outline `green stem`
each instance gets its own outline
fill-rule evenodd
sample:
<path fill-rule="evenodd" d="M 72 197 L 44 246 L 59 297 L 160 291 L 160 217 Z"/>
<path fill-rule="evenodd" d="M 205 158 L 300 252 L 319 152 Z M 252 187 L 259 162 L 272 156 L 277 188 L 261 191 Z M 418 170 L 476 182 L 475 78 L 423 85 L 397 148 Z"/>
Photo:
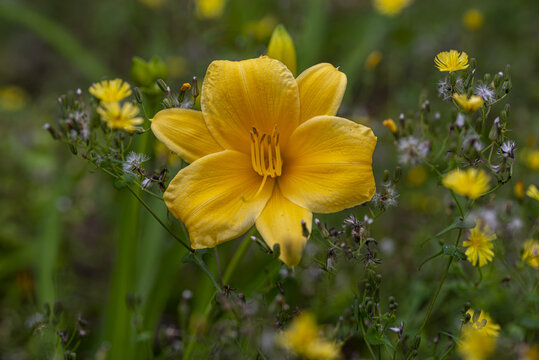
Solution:
<path fill-rule="evenodd" d="M 363 319 L 361 317 L 359 320 L 360 327 L 362 334 L 363 338 L 368 349 L 373 359 L 376 360 L 376 355 L 375 355 L 373 350 L 368 341 L 367 342 L 366 334 L 363 323 Z"/>
<path fill-rule="evenodd" d="M 238 249 L 235 253 L 228 266 L 227 267 L 223 277 L 223 284 L 227 284 L 240 261 L 243 257 L 249 248 L 252 242 L 250 238 L 251 232 L 245 238 L 242 243 Z"/>
<path fill-rule="evenodd" d="M 139 194 L 128 185 L 127 186 L 128 189 L 135 197 L 151 214 L 160 224 L 163 228 L 169 232 L 172 236 L 175 239 L 188 250 L 192 253 L 194 253 L 194 250 L 188 245 L 169 228 L 164 222 L 139 195 Z"/>

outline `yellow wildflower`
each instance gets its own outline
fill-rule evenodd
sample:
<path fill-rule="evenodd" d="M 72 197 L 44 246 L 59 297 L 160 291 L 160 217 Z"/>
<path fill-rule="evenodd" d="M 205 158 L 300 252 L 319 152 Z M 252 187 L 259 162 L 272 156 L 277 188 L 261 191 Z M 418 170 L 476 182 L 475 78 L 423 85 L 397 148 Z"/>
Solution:
<path fill-rule="evenodd" d="M 387 16 L 394 16 L 399 14 L 406 7 L 413 1 L 409 0 L 374 0 L 373 4 L 375 9 L 380 13 Z"/>
<path fill-rule="evenodd" d="M 537 269 L 539 269 L 539 241 L 532 239 L 528 239 L 524 244 L 524 251 L 521 259 L 522 261 L 527 263 L 531 266 Z"/>
<path fill-rule="evenodd" d="M 493 353 L 496 346 L 496 337 L 490 336 L 485 332 L 469 327 L 467 327 L 463 330 L 461 340 L 458 342 L 457 351 L 464 360 L 487 360 Z"/>
<path fill-rule="evenodd" d="M 271 35 L 278 23 L 277 19 L 273 15 L 268 15 L 257 21 L 252 21 L 245 24 L 243 28 L 243 31 L 245 35 L 253 38 L 259 41 L 266 41 L 269 36 Z"/>
<path fill-rule="evenodd" d="M 15 111 L 22 109 L 28 101 L 28 96 L 25 90 L 21 87 L 15 85 L 11 85 L 0 88 L 0 110 Z"/>
<path fill-rule="evenodd" d="M 454 191 L 459 194 L 472 199 L 476 199 L 489 190 L 489 178 L 486 172 L 480 169 L 470 168 L 466 170 L 455 169 L 445 175 L 442 182 L 444 186 Z"/>
<path fill-rule="evenodd" d="M 382 124 L 384 126 L 390 131 L 394 134 L 398 131 L 397 127 L 395 123 L 392 119 L 387 119 L 383 121 Z"/>
<path fill-rule="evenodd" d="M 530 185 L 527 189 L 526 194 L 527 196 L 536 200 L 539 201 L 539 191 L 535 185 Z"/>
<path fill-rule="evenodd" d="M 524 198 L 524 185 L 522 181 L 517 181 L 517 182 L 514 187 L 514 194 L 516 198 L 520 200 Z"/>
<path fill-rule="evenodd" d="M 479 96 L 475 95 L 472 95 L 469 99 L 466 94 L 453 94 L 453 97 L 457 102 L 463 109 L 464 111 L 470 113 L 474 112 L 478 109 L 484 104 L 484 100 Z"/>
<path fill-rule="evenodd" d="M 294 43 L 291 37 L 283 25 L 278 25 L 274 30 L 269 43 L 268 47 L 267 56 L 271 58 L 276 59 L 280 61 L 285 64 L 295 77 L 297 65 L 296 54 Z"/>
<path fill-rule="evenodd" d="M 407 179 L 408 183 L 414 186 L 418 186 L 423 184 L 427 179 L 428 177 L 428 173 L 424 166 L 416 166 L 408 171 L 407 175 Z"/>
<path fill-rule="evenodd" d="M 465 253 L 469 262 L 470 262 L 476 267 L 479 262 L 479 267 L 482 267 L 492 260 L 494 253 L 492 249 L 495 245 L 491 242 L 497 237 L 491 231 L 487 225 L 483 225 L 481 221 L 476 221 L 476 226 L 471 231 L 468 240 L 463 242 L 463 246 L 467 247 Z"/>
<path fill-rule="evenodd" d="M 129 84 L 120 79 L 116 79 L 112 80 L 104 80 L 98 83 L 94 83 L 89 89 L 90 93 L 104 103 L 109 102 L 117 102 L 122 100 L 129 96 L 132 92 Z"/>
<path fill-rule="evenodd" d="M 341 355 L 339 346 L 335 343 L 327 340 L 320 336 L 320 329 L 315 320 L 314 316 L 308 313 L 303 313 L 296 317 L 293 321 L 289 328 L 277 337 L 278 344 L 297 355 L 307 359 L 320 360 L 340 359 Z"/>
<path fill-rule="evenodd" d="M 463 22 L 466 27 L 471 30 L 477 30 L 481 28 L 484 22 L 484 18 L 482 12 L 477 9 L 470 9 L 464 13 L 463 18 Z"/>
<path fill-rule="evenodd" d="M 475 311 L 470 309 L 466 312 L 471 316 L 470 322 L 466 326 L 474 329 L 483 332 L 492 337 L 497 337 L 499 334 L 500 326 L 493 321 L 489 314 L 483 311 L 479 310 L 480 312 L 478 317 L 476 321 L 472 321 L 475 314 Z"/>
<path fill-rule="evenodd" d="M 213 19 L 221 17 L 224 11 L 226 0 L 196 0 L 196 13 L 199 18 L 208 19 Z"/>
<path fill-rule="evenodd" d="M 121 105 L 117 102 L 105 102 L 96 110 L 101 117 L 102 121 L 106 122 L 108 127 L 114 129 L 121 129 L 129 132 L 133 132 L 137 129 L 135 126 L 140 124 L 144 121 L 141 117 L 137 117 L 139 110 L 136 106 L 129 102 L 127 102 Z"/>
<path fill-rule="evenodd" d="M 526 149 L 523 155 L 524 161 L 524 162 L 527 167 L 533 171 L 539 171 L 539 149 Z"/>
<path fill-rule="evenodd" d="M 311 230 L 312 212 L 331 213 L 360 204 L 371 199 L 376 190 L 372 170 L 372 155 L 377 139 L 369 128 L 336 116 L 346 85 L 346 76 L 327 62 L 305 70 L 296 80 L 290 71 L 282 62 L 266 57 L 237 62 L 214 61 L 208 68 L 201 91 L 201 111 L 174 108 L 163 110 L 155 115 L 151 127 L 157 138 L 191 164 L 179 172 L 171 182 L 164 195 L 165 203 L 174 216 L 183 221 L 189 231 L 191 243 L 194 249 L 208 248 L 238 237 L 255 224 L 259 232 L 271 248 L 278 243 L 281 250 L 281 259 L 291 267 L 299 262 L 307 239 L 302 230 L 302 219 Z"/>
<path fill-rule="evenodd" d="M 442 72 L 452 72 L 460 70 L 465 69 L 469 66 L 468 61 L 468 56 L 465 51 L 460 53 L 455 50 L 451 50 L 448 52 L 442 52 L 438 53 L 434 60 L 437 68 Z"/>
<path fill-rule="evenodd" d="M 365 69 L 368 71 L 374 71 L 374 70 L 382 60 L 383 56 L 381 52 L 377 50 L 375 50 L 370 53 L 367 57 L 366 61 L 365 62 Z"/>

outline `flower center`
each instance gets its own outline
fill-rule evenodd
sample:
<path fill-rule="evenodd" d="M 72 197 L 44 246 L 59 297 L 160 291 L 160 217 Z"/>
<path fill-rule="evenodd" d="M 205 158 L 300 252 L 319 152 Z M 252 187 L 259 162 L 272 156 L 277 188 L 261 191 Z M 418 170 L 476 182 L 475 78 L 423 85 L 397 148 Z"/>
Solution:
<path fill-rule="evenodd" d="M 282 171 L 282 159 L 279 144 L 279 135 L 275 127 L 271 134 L 260 134 L 254 126 L 250 132 L 251 144 L 251 160 L 253 169 L 260 175 L 265 177 L 269 176 L 273 178 L 281 175 Z"/>

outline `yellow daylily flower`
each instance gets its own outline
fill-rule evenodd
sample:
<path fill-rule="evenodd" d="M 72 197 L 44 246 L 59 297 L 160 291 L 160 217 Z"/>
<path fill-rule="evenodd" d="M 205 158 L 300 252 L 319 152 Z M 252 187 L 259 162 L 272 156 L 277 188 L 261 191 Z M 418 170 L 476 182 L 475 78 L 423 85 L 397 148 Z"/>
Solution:
<path fill-rule="evenodd" d="M 377 140 L 371 129 L 335 115 L 342 99 L 346 84 L 346 76 L 327 62 L 305 70 L 296 80 L 284 64 L 267 56 L 243 61 L 213 61 L 207 71 L 201 91 L 201 111 L 174 108 L 163 110 L 155 115 L 151 127 L 157 138 L 191 164 L 179 172 L 171 182 L 164 195 L 165 203 L 173 215 L 183 221 L 189 231 L 192 247 L 196 249 L 212 247 L 241 235 L 255 224 L 259 232 L 270 247 L 280 243 L 282 261 L 293 267 L 299 262 L 307 239 L 302 230 L 302 219 L 310 231 L 312 223 L 312 212 L 327 213 L 339 211 L 369 201 L 375 192 L 375 185 L 372 169 L 372 155 Z"/>

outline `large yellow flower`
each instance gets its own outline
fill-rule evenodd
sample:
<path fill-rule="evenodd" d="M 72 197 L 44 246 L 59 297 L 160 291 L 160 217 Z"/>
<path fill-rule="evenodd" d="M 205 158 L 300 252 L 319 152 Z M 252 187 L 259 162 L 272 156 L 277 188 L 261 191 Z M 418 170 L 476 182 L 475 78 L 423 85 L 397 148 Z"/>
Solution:
<path fill-rule="evenodd" d="M 280 244 L 282 260 L 292 267 L 299 262 L 306 241 L 301 224 L 302 220 L 311 228 L 312 212 L 327 213 L 339 211 L 370 200 L 376 190 L 372 170 L 372 155 L 377 139 L 369 128 L 335 116 L 345 90 L 346 76 L 328 63 L 319 64 L 306 70 L 296 80 L 284 64 L 267 56 L 238 62 L 214 61 L 208 68 L 201 92 L 201 111 L 174 108 L 161 111 L 154 116 L 151 127 L 157 138 L 191 164 L 179 172 L 171 182 L 164 195 L 165 203 L 174 216 L 182 220 L 188 229 L 192 246 L 196 249 L 212 247 L 241 235 L 256 223 L 256 227 L 269 246 Z"/>

